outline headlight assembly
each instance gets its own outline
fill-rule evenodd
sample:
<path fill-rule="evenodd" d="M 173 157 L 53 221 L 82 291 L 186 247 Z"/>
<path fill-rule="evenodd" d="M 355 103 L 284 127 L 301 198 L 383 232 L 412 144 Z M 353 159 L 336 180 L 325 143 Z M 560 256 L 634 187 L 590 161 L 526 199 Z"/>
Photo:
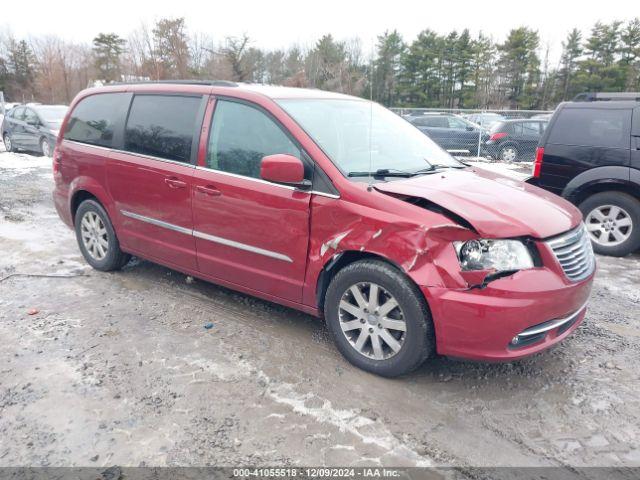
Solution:
<path fill-rule="evenodd" d="M 459 262 L 463 271 L 493 270 L 498 271 L 507 271 L 528 269 L 534 267 L 534 263 L 531 255 L 528 249 L 521 241 L 513 240 L 476 239 L 463 242 L 454 242 L 454 247 L 458 256 Z"/>

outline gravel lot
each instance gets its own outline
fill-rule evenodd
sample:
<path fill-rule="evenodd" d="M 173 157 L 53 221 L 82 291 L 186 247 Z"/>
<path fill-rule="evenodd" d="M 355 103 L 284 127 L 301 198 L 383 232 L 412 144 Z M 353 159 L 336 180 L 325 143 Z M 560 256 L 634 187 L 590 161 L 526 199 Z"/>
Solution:
<path fill-rule="evenodd" d="M 0 279 L 0 439 L 0 466 L 40 466 L 291 465 L 457 466 L 463 470 L 467 466 L 640 466 L 640 329 L 640 254 L 621 259 L 599 257 L 599 272 L 585 323 L 566 341 L 550 351 L 517 363 L 487 365 L 436 358 L 409 376 L 394 380 L 379 378 L 352 367 L 336 351 L 321 320 L 188 277 L 165 268 L 135 259 L 121 272 L 107 274 L 91 270 L 81 258 L 73 234 L 56 216 L 50 197 L 52 182 L 49 159 L 0 151 Z M 523 170 L 491 164 L 490 168 L 521 175 Z"/>

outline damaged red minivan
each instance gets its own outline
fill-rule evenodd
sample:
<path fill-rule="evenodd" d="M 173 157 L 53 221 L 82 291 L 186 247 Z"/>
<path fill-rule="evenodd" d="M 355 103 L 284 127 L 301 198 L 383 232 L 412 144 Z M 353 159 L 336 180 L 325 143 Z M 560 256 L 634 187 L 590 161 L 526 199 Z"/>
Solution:
<path fill-rule="evenodd" d="M 179 271 L 324 318 L 342 354 L 358 367 L 387 377 L 406 373 L 434 354 L 493 361 L 517 359 L 545 349 L 569 335 L 583 320 L 595 270 L 594 256 L 578 210 L 563 199 L 524 183 L 460 163 L 401 117 L 367 100 L 323 91 L 214 82 L 175 82 L 108 86 L 83 91 L 75 99 L 64 122 L 54 153 L 55 205 L 64 222 L 75 229 L 79 246 L 87 262 L 99 271 L 117 270 L 135 255 Z"/>

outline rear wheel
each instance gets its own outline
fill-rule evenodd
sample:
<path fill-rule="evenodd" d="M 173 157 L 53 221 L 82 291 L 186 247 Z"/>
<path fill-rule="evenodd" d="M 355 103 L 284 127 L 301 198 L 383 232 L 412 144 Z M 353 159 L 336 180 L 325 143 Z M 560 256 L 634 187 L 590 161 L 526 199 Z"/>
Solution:
<path fill-rule="evenodd" d="M 601 192 L 588 197 L 579 207 L 584 217 L 586 226 L 591 238 L 594 249 L 597 253 L 614 256 L 624 256 L 640 248 L 640 201 L 630 195 L 620 192 Z"/>
<path fill-rule="evenodd" d="M 109 271 L 121 269 L 130 260 L 130 255 L 121 251 L 117 237 L 106 211 L 96 200 L 86 200 L 79 205 L 75 218 L 75 227 L 77 240 L 81 251 L 86 261 L 94 268 L 101 271 Z"/>
<path fill-rule="evenodd" d="M 8 152 L 12 152 L 13 150 L 13 144 L 11 139 L 8 133 L 4 135 L 3 140 L 5 147 L 6 151 Z"/>
<path fill-rule="evenodd" d="M 500 149 L 499 156 L 500 160 L 510 162 L 515 162 L 518 158 L 518 151 L 516 147 L 511 145 L 507 145 Z"/>
<path fill-rule="evenodd" d="M 347 266 L 338 272 L 329 285 L 325 300 L 325 319 L 339 350 L 351 363 L 367 371 L 389 377 L 405 374 L 415 369 L 435 351 L 435 336 L 429 311 L 422 293 L 403 273 L 382 261 L 372 260 L 362 260 Z"/>

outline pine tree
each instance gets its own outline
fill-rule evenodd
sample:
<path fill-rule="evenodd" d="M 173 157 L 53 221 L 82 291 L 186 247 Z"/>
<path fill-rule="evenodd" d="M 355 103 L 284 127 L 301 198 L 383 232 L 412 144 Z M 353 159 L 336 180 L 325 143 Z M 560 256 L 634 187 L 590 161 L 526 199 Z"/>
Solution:
<path fill-rule="evenodd" d="M 405 49 L 405 45 L 399 33 L 395 30 L 391 32 L 386 32 L 378 37 L 376 57 L 374 64 L 373 87 L 373 96 L 375 100 L 387 106 L 392 106 L 396 104 L 397 90 L 396 80 L 400 69 L 400 61 L 402 53 Z"/>
<path fill-rule="evenodd" d="M 120 58 L 124 51 L 125 40 L 121 38 L 115 33 L 99 33 L 93 40 L 93 48 L 94 64 L 99 79 L 108 82 L 118 81 L 120 77 Z"/>

